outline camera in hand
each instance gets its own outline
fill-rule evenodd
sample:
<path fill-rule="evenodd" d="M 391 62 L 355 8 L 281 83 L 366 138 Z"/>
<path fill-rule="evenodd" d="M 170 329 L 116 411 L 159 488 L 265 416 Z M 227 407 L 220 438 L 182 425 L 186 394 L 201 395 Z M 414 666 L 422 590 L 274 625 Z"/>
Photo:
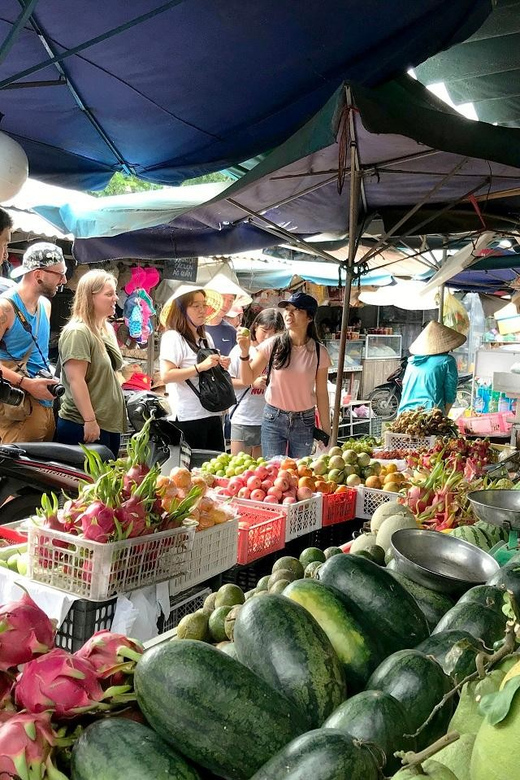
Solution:
<path fill-rule="evenodd" d="M 13 406 L 18 406 L 23 402 L 25 395 L 23 391 L 11 385 L 8 381 L 3 378 L 1 370 L 0 373 L 0 402 Z"/>
<path fill-rule="evenodd" d="M 47 385 L 48 391 L 56 398 L 60 398 L 65 392 L 65 388 L 62 384 L 58 383 L 59 384 L 53 384 Z M 42 368 L 36 375 L 36 377 L 47 379 L 53 379 L 55 378 L 52 373 Z"/>

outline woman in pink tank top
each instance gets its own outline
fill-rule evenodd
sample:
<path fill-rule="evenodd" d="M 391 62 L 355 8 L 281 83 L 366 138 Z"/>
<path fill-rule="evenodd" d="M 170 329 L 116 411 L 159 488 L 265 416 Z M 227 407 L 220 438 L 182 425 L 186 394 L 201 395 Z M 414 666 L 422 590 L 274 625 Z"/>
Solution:
<path fill-rule="evenodd" d="M 318 341 L 314 320 L 318 305 L 316 299 L 304 293 L 296 293 L 278 304 L 282 308 L 286 331 L 260 344 L 253 359 L 249 358 L 250 337 L 238 334 L 237 340 L 240 350 L 240 374 L 243 384 L 250 384 L 267 368 L 266 404 L 263 417 L 261 439 L 263 456 L 269 458 L 281 455 L 288 455 L 293 458 L 300 458 L 310 454 L 312 450 L 316 406 L 319 413 L 321 427 L 330 435 L 330 416 L 327 386 L 327 377 L 330 358 L 325 348 Z"/>

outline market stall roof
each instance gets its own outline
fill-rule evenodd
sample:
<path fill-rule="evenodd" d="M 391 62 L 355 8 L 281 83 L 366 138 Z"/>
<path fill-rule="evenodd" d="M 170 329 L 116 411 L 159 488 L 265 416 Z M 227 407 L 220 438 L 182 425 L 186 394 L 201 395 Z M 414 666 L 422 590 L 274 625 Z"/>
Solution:
<path fill-rule="evenodd" d="M 520 0 L 495 0 L 493 11 L 478 31 L 465 41 L 431 58 L 414 70 L 424 84 L 443 84 L 451 100 L 457 105 L 471 103 L 476 116 L 483 121 L 511 127 L 520 127 L 520 99 L 518 86 L 520 77 Z"/>
<path fill-rule="evenodd" d="M 372 85 L 379 83 L 466 37 L 479 27 L 491 10 L 491 0 L 402 0 L 374 5 L 363 0 L 310 0 L 296 6 L 292 0 L 263 0 L 257 3 L 240 0 L 68 0 L 65 13 L 62 0 L 4 0 L 0 22 L 0 76 L 2 129 L 20 143 L 28 154 L 31 176 L 84 189 L 103 188 L 115 170 L 126 170 L 150 181 L 169 184 L 227 167 L 277 146 L 324 104 L 344 77 Z"/>
<path fill-rule="evenodd" d="M 467 204 L 465 231 L 481 230 L 496 213 L 517 221 L 520 208 L 505 197 L 520 187 L 520 134 L 515 130 L 469 121 L 431 94 L 422 84 L 406 76 L 370 90 L 353 84 L 342 85 L 314 117 L 244 177 L 224 190 L 217 198 L 182 215 L 169 224 L 115 236 L 75 241 L 75 255 L 81 263 L 124 257 L 148 259 L 199 254 L 227 254 L 310 237 L 325 232 L 348 233 L 349 187 L 343 185 L 349 176 L 351 147 L 354 151 L 361 176 L 361 216 L 365 221 L 389 208 L 414 209 L 413 217 L 394 229 L 395 235 L 429 233 L 430 223 L 421 216 L 420 206 L 429 203 L 439 224 L 453 205 Z M 377 245 L 365 259 L 377 254 Z"/>

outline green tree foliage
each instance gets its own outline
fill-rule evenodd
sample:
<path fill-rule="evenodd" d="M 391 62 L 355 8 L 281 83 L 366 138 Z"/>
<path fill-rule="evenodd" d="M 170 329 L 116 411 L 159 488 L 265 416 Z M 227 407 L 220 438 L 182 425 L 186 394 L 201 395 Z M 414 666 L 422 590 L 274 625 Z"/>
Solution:
<path fill-rule="evenodd" d="M 88 192 L 95 197 L 104 197 L 153 190 L 164 189 L 163 185 L 154 184 L 140 179 L 134 176 L 129 176 L 120 172 L 116 172 L 106 187 L 102 190 Z M 232 181 L 231 177 L 219 172 L 207 174 L 184 182 L 182 186 L 187 185 Z"/>

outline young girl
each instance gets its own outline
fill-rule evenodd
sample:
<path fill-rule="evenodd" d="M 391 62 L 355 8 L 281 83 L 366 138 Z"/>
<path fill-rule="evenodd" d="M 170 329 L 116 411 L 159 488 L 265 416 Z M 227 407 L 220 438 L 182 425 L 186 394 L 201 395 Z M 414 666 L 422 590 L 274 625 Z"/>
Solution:
<path fill-rule="evenodd" d="M 256 378 L 251 385 L 245 385 L 240 378 L 240 348 L 237 344 L 230 353 L 231 362 L 230 371 L 237 396 L 237 405 L 230 411 L 231 425 L 231 453 L 235 455 L 243 451 L 257 459 L 262 453 L 261 446 L 261 428 L 265 402 L 265 373 Z M 284 330 L 284 323 L 280 312 L 273 308 L 269 308 L 264 310 L 256 317 L 251 326 L 251 336 L 250 359 L 255 357 L 258 345 L 274 335 Z"/>
<path fill-rule="evenodd" d="M 185 381 L 189 380 L 198 388 L 198 375 L 220 363 L 223 368 L 228 369 L 230 359 L 219 354 L 212 354 L 199 364 L 196 363 L 198 348 L 203 345 L 202 340 L 206 339 L 209 347 L 213 347 L 213 340 L 205 334 L 204 324 L 207 315 L 206 296 L 204 291 L 195 289 L 177 297 L 171 302 L 165 324 L 167 331 L 161 336 L 160 353 L 161 378 L 165 382 L 168 395 L 176 412 L 176 425 L 183 430 L 187 442 L 191 448 L 206 449 L 223 452 L 224 446 L 222 416 L 221 412 L 210 412 L 202 406 L 197 395 Z"/>
<path fill-rule="evenodd" d="M 287 331 L 259 344 L 256 354 L 251 361 L 249 356 L 250 338 L 239 334 L 237 341 L 240 347 L 240 375 L 244 384 L 252 384 L 267 367 L 267 378 L 266 403 L 263 415 L 261 440 L 263 457 L 269 458 L 286 454 L 294 458 L 300 458 L 311 454 L 313 443 L 313 430 L 315 423 L 315 409 L 317 405 L 322 429 L 330 435 L 330 415 L 327 385 L 327 377 L 330 358 L 324 347 L 318 342 L 314 320 L 318 305 L 314 298 L 304 293 L 295 293 L 288 300 L 278 303 L 283 310 L 283 318 Z"/>
<path fill-rule="evenodd" d="M 107 318 L 114 315 L 117 300 L 116 281 L 113 275 L 101 270 L 92 270 L 82 276 L 78 284 L 74 299 L 71 318 L 63 330 L 59 340 L 59 353 L 63 369 L 62 376 L 65 392 L 61 401 L 57 426 L 56 441 L 67 444 L 98 442 L 108 447 L 117 458 L 121 433 L 126 430 L 126 414 L 123 394 L 116 372 L 121 370 L 123 362 L 114 332 Z"/>

